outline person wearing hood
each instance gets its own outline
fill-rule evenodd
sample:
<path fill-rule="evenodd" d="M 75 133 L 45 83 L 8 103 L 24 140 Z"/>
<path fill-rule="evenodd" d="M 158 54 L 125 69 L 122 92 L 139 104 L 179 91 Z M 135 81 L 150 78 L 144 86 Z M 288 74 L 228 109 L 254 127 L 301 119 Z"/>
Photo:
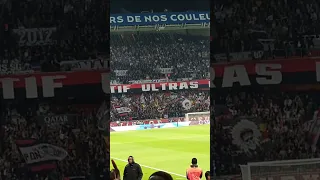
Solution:
<path fill-rule="evenodd" d="M 129 156 L 128 159 L 128 163 L 124 169 L 123 178 L 123 180 L 142 180 L 143 174 L 141 167 L 138 163 L 135 162 L 133 156 Z"/>

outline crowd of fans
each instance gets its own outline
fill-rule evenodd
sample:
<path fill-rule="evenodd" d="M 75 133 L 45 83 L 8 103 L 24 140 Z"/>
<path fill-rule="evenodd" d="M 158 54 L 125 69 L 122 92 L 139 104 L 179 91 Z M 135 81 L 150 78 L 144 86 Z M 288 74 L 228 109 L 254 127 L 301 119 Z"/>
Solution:
<path fill-rule="evenodd" d="M 35 179 L 39 180 L 62 179 L 106 179 L 109 175 L 109 156 L 108 145 L 106 145 L 106 140 L 103 136 L 103 133 L 99 127 L 99 119 L 98 115 L 99 104 L 83 104 L 49 103 L 45 101 L 32 100 L 28 100 L 24 102 L 2 104 L 1 122 L 0 159 L 0 175 L 2 180 L 24 180 Z M 20 153 L 19 149 L 15 142 L 21 139 L 34 139 L 42 143 L 47 143 L 64 149 L 68 152 L 68 156 L 61 161 L 56 162 L 57 167 L 55 170 L 47 171 L 31 172 L 31 168 L 34 164 L 26 164 Z M 52 124 L 40 121 L 42 116 L 63 115 L 68 116 L 67 122 L 59 121 Z"/>
<path fill-rule="evenodd" d="M 0 2 L 0 21 L 1 25 L 0 34 L 0 50 L 1 70 L 3 74 L 8 73 L 18 73 L 22 71 L 40 70 L 45 71 L 56 71 L 60 69 L 68 70 L 68 67 L 60 67 L 60 62 L 64 61 L 87 60 L 101 58 L 107 58 L 108 46 L 107 24 L 106 17 L 107 1 L 77 1 L 73 0 L 63 1 L 55 1 L 49 0 L 39 1 L 30 1 L 24 0 L 22 1 L 10 0 Z"/>
<path fill-rule="evenodd" d="M 145 13 L 150 12 L 148 13 L 156 12 L 154 13 L 168 11 L 176 12 L 197 11 L 209 11 L 210 7 L 209 3 L 211 2 L 206 0 L 204 1 L 196 1 L 198 2 L 191 0 L 178 0 L 174 1 L 177 3 L 171 3 L 173 2 L 169 0 L 157 1 L 149 1 L 141 0 L 131 1 L 123 0 L 119 0 L 117 1 L 110 1 L 110 13 L 112 14 L 123 13 L 121 14 L 134 13 L 141 13 L 141 12 Z M 180 5 L 183 4 L 183 6 Z"/>
<path fill-rule="evenodd" d="M 215 103 L 219 106 L 224 106 L 228 109 L 227 113 L 221 113 L 216 116 L 217 123 L 212 142 L 213 154 L 215 161 L 217 175 L 235 175 L 240 173 L 240 169 L 239 164 L 245 164 L 248 162 L 257 162 L 277 160 L 298 159 L 316 158 L 320 157 L 319 145 L 310 136 L 312 132 L 311 125 L 318 117 L 316 113 L 319 105 L 319 99 L 316 95 L 316 92 L 304 93 L 284 93 L 277 90 L 273 91 L 269 90 L 257 92 L 248 91 L 240 92 L 220 92 L 218 97 L 216 97 Z M 247 149 L 242 149 L 240 145 L 234 142 L 235 137 L 231 136 L 237 123 L 247 119 L 255 123 L 260 133 L 254 134 L 254 129 L 249 134 L 242 134 L 242 144 L 249 144 Z M 259 167 L 259 172 L 255 172 L 255 169 L 251 169 L 252 174 L 262 172 Z M 251 127 L 244 127 L 243 131 Z"/>
<path fill-rule="evenodd" d="M 175 80 L 183 78 L 196 78 L 200 79 L 208 77 L 209 59 L 209 40 L 207 36 L 174 33 L 156 32 L 149 32 L 145 33 L 141 32 L 127 35 L 129 34 L 112 34 L 110 40 L 111 62 L 111 66 L 114 72 L 112 74 L 111 79 L 118 83 L 129 83 L 134 80 L 149 79 L 163 79 L 168 78 L 172 80 Z M 168 68 L 164 72 L 160 68 Z M 115 73 L 120 70 L 125 73 Z"/>
<path fill-rule="evenodd" d="M 178 92 L 156 93 L 148 93 L 136 94 L 124 95 L 126 94 L 113 95 L 111 102 L 112 107 L 110 116 L 112 121 L 144 120 L 145 119 L 156 119 L 172 117 L 184 117 L 184 113 L 195 112 L 202 112 L 209 111 L 210 100 L 209 91 L 176 91 Z"/>
<path fill-rule="evenodd" d="M 270 1 L 266 2 L 250 0 L 245 2 L 233 1 L 216 1 L 213 12 L 216 20 L 214 24 L 215 30 L 215 38 L 211 46 L 214 53 L 226 53 L 228 54 L 236 52 L 264 51 L 264 56 L 260 58 L 268 58 L 296 56 L 303 56 L 310 55 L 310 52 L 318 45 L 314 42 L 319 40 L 319 32 L 320 28 L 319 23 L 319 2 L 314 0 L 306 1 L 297 0 L 289 1 L 284 0 L 278 1 Z"/>

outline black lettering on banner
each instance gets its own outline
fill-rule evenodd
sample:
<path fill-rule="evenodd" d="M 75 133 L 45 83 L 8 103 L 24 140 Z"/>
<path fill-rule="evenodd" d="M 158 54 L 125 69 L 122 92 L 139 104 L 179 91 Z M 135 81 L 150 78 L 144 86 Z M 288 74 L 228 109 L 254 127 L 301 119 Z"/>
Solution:
<path fill-rule="evenodd" d="M 29 160 L 29 156 L 28 153 L 24 153 L 23 156 L 26 162 L 30 161 Z"/>
<path fill-rule="evenodd" d="M 37 150 L 30 152 L 28 156 L 30 158 L 27 160 L 35 160 L 43 158 L 43 157 L 42 153 L 38 150 Z"/>
<path fill-rule="evenodd" d="M 51 27 L 53 28 L 40 28 L 20 29 L 13 29 L 13 31 L 18 37 L 19 45 L 22 46 L 27 46 L 46 45 L 51 45 L 56 43 L 56 41 L 54 39 L 53 35 L 56 31 L 56 27 Z"/>
<path fill-rule="evenodd" d="M 59 150 L 54 148 L 50 146 L 45 145 L 41 147 L 42 151 L 45 153 L 43 154 L 47 154 L 53 156 L 58 157 L 62 156 L 63 152 L 59 151 Z"/>

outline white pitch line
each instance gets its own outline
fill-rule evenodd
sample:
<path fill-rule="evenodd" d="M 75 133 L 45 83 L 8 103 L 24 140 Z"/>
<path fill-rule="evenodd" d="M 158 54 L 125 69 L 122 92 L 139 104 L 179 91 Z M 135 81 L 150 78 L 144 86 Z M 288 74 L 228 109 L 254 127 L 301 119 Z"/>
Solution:
<path fill-rule="evenodd" d="M 203 138 L 207 138 L 210 136 L 208 135 L 196 135 L 194 136 L 187 137 L 171 138 L 167 138 L 164 140 L 178 140 L 191 139 L 200 138 L 198 139 Z M 112 142 L 112 139 L 110 143 L 115 145 L 128 144 L 134 144 L 138 142 L 120 142 L 122 143 L 118 142 Z M 162 139 L 158 139 L 154 138 L 156 139 L 145 141 L 141 141 L 144 142 L 154 142 L 156 140 L 160 140 Z"/>
<path fill-rule="evenodd" d="M 179 174 L 175 173 L 160 169 L 144 165 L 138 164 L 142 167 L 143 167 L 151 169 L 158 171 L 163 171 L 168 173 L 174 175 L 181 177 L 186 177 L 186 176 Z M 117 158 L 111 157 L 109 158 L 124 162 L 128 162 L 129 161 Z"/>

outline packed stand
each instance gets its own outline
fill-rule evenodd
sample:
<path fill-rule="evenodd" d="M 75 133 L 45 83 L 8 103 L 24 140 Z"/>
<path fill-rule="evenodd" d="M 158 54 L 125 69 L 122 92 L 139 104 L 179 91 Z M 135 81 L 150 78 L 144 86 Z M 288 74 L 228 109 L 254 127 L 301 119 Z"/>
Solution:
<path fill-rule="evenodd" d="M 4 1 L 0 3 L 0 12 L 2 15 L 0 19 L 1 27 L 3 27 L 0 31 L 0 48 L 1 72 L 9 74 L 23 71 L 26 72 L 34 70 L 38 70 L 47 71 L 67 70 L 71 67 L 60 67 L 60 61 L 88 60 L 97 59 L 106 57 L 108 43 L 106 14 L 107 5 L 107 1 L 77 1 L 73 0 L 61 1 L 44 0 L 40 1 L 29 1 L 25 0 L 21 1 L 13 0 L 11 1 Z"/>
<path fill-rule="evenodd" d="M 111 79 L 119 83 L 128 83 L 133 80 L 150 79 L 166 79 L 175 80 L 183 78 L 189 78 L 200 79 L 208 77 L 209 61 L 209 40 L 207 36 L 200 36 L 186 35 L 175 33 L 154 33 L 146 32 L 148 33 L 138 32 L 140 33 L 129 34 L 112 34 L 110 42 L 111 58 L 111 66 L 113 70 L 128 70 L 125 74 L 117 75 L 114 71 L 112 74 Z M 161 68 L 173 68 L 168 71 L 161 71 Z"/>
<path fill-rule="evenodd" d="M 23 103 L 10 103 L 3 107 L 1 125 L 0 168 L 1 179 L 4 180 L 8 179 L 13 180 L 32 180 L 65 179 L 77 177 L 79 179 L 105 179 L 109 174 L 109 156 L 105 140 L 102 135 L 101 131 L 97 128 L 98 120 L 96 116 L 99 105 L 73 105 L 49 104 L 44 102 L 40 103 L 36 101 L 29 100 Z M 47 170 L 33 171 L 34 164 L 26 164 L 27 160 L 20 153 L 17 141 L 25 139 L 34 139 L 40 143 L 45 143 L 59 147 L 63 149 L 67 152 L 67 156 L 62 161 L 54 161 L 58 168 Z M 35 164 L 45 168 L 49 161 L 40 161 Z M 43 120 L 45 117 L 58 116 L 65 118 L 61 119 Z"/>
<path fill-rule="evenodd" d="M 320 100 L 317 96 L 317 93 L 278 93 L 269 91 L 261 92 L 252 92 L 248 91 L 242 92 L 235 93 L 227 92 L 219 94 L 215 101 L 216 107 L 215 111 L 217 123 L 214 134 L 214 141 L 212 141 L 213 154 L 211 156 L 215 157 L 216 172 L 218 176 L 223 175 L 235 175 L 240 173 L 240 164 L 245 164 L 248 162 L 259 162 L 277 160 L 299 159 L 316 158 L 320 158 L 319 144 L 310 137 L 312 124 L 316 120 L 318 116 L 317 112 Z M 255 124 L 257 131 L 252 128 L 251 134 L 244 134 L 247 129 L 243 129 L 239 135 L 242 139 L 241 144 L 235 143 L 237 137 L 233 137 L 236 127 L 244 120 L 249 120 Z M 254 127 L 247 124 L 246 128 Z M 221 110 L 222 106 L 227 109 Z"/>
<path fill-rule="evenodd" d="M 115 95 L 111 98 L 111 120 L 114 121 L 142 120 L 147 119 L 156 119 L 172 117 L 184 117 L 185 113 L 194 112 L 202 112 L 209 111 L 210 100 L 209 91 L 203 91 L 201 92 L 197 91 L 177 91 L 179 92 L 156 93 L 151 93 L 133 94 L 127 95 L 123 94 Z"/>
<path fill-rule="evenodd" d="M 258 58 L 266 58 L 271 59 L 276 57 L 305 56 L 310 55 L 310 51 L 315 47 L 319 47 L 316 41 L 319 41 L 319 34 L 320 30 L 319 21 L 319 1 L 307 1 L 297 0 L 289 1 L 285 0 L 277 1 L 273 0 L 269 1 L 259 1 L 251 0 L 243 2 L 232 0 L 230 1 L 217 1 L 213 10 L 215 17 L 215 30 L 216 34 L 215 39 L 212 44 L 212 49 L 214 53 L 229 53 L 239 52 L 264 51 L 264 56 Z"/>
<path fill-rule="evenodd" d="M 209 11 L 210 7 L 210 1 L 205 1 L 183 0 L 178 0 L 174 1 L 177 3 L 172 3 L 172 1 L 170 0 L 155 1 L 135 0 L 137 1 L 117 0 L 119 1 L 110 1 L 110 11 L 112 14 L 125 13 L 144 13 L 151 12 L 149 13 L 155 12 L 155 13 L 159 12 L 163 12 L 167 11 L 172 12 L 176 12 L 197 11 Z M 183 6 L 180 5 L 183 4 Z"/>

